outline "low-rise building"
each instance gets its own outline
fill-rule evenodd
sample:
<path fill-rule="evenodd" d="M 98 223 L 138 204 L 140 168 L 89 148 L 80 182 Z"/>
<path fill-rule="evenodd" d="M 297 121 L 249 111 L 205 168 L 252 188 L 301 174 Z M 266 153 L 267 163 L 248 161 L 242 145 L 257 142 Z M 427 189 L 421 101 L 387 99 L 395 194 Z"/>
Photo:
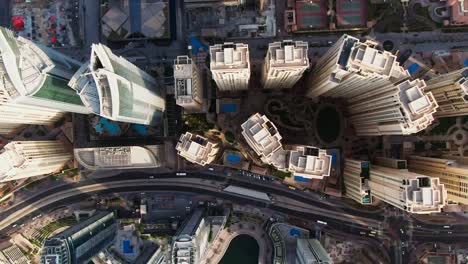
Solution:
<path fill-rule="evenodd" d="M 85 263 L 101 250 L 110 244 L 113 240 L 117 230 L 117 226 L 114 214 L 113 212 L 100 212 L 85 220 L 46 240 L 43 245 L 40 263 L 43 264 L 55 263 L 66 264 L 74 264 Z"/>
<path fill-rule="evenodd" d="M 85 148 L 75 148 L 74 150 L 75 158 L 79 164 L 89 170 L 123 169 L 148 168 L 160 167 L 164 165 L 165 161 L 165 156 L 164 158 L 165 150 L 164 145 L 148 145 L 144 146 L 125 146 L 107 147 Z"/>

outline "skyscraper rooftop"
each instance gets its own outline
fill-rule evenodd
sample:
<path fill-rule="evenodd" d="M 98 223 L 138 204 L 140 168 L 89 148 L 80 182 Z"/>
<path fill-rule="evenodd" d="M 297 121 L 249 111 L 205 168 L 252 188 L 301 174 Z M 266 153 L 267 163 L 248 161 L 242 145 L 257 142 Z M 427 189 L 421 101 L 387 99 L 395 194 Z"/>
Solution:
<path fill-rule="evenodd" d="M 163 89 L 154 78 L 122 57 L 115 56 L 109 48 L 101 44 L 93 44 L 91 54 L 91 59 L 88 65 L 82 66 L 69 83 L 70 87 L 76 90 L 83 100 L 88 109 L 94 113 L 115 121 L 143 124 L 147 125 L 153 122 L 153 118 L 160 117 L 165 110 L 165 94 Z"/>

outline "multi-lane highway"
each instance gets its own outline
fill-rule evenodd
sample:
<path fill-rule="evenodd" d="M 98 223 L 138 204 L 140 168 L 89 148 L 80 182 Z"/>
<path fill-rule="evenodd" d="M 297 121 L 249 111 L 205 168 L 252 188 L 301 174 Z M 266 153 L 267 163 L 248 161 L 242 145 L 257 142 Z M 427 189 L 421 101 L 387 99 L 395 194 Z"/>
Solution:
<path fill-rule="evenodd" d="M 149 174 L 129 172 L 106 178 L 85 180 L 79 183 L 60 186 L 44 191 L 26 199 L 18 201 L 8 208 L 0 212 L 0 236 L 7 235 L 15 231 L 24 222 L 41 213 L 46 213 L 54 208 L 80 201 L 89 196 L 99 193 L 135 192 L 158 191 L 174 191 L 198 193 L 209 195 L 232 201 L 239 204 L 247 204 L 280 212 L 316 223 L 324 223 L 322 229 L 342 233 L 353 236 L 365 236 L 378 242 L 387 241 L 396 241 L 391 249 L 395 263 L 406 263 L 406 257 L 401 255 L 402 250 L 401 243 L 408 241 L 407 233 L 411 235 L 411 242 L 437 242 L 452 243 L 463 242 L 468 239 L 468 225 L 451 225 L 449 230 L 443 225 L 419 223 L 410 226 L 407 218 L 399 218 L 391 220 L 384 216 L 384 211 L 366 212 L 350 208 L 338 200 L 321 200 L 317 194 L 291 190 L 284 185 L 238 176 L 227 176 L 223 173 L 202 171 L 204 172 L 187 173 L 184 177 L 173 174 Z M 274 201 L 270 202 L 256 199 L 251 197 L 224 192 L 223 188 L 228 185 L 235 185 L 267 193 L 274 197 Z"/>

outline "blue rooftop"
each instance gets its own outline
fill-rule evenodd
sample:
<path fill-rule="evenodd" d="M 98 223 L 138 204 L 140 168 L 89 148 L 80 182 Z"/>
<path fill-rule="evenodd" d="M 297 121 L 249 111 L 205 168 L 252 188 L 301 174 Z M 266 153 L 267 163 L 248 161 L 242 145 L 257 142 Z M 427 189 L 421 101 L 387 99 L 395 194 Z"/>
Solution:
<path fill-rule="evenodd" d="M 129 3 L 131 27 L 132 32 L 140 32 L 141 28 L 141 1 L 139 0 L 131 0 L 133 1 L 129 1 Z"/>
<path fill-rule="evenodd" d="M 299 176 L 294 176 L 294 180 L 298 182 L 309 182 L 310 180 L 310 179 Z"/>
<path fill-rule="evenodd" d="M 237 163 L 238 163 L 242 160 L 241 159 L 240 155 L 236 154 L 227 154 L 226 156 L 226 160 L 230 162 Z"/>
<path fill-rule="evenodd" d="M 468 67 L 468 59 L 465 59 L 464 62 L 464 66 L 467 67 Z"/>
<path fill-rule="evenodd" d="M 108 131 L 111 136 L 116 136 L 120 135 L 121 131 L 121 130 L 118 124 L 107 119 L 102 117 L 102 118 L 99 119 L 98 124 L 95 125 L 94 128 L 95 129 L 97 133 L 102 133 L 106 131 Z"/>
<path fill-rule="evenodd" d="M 235 104 L 220 104 L 220 108 L 219 111 L 223 113 L 228 112 L 230 113 L 238 111 L 237 110 L 237 105 Z"/>
<path fill-rule="evenodd" d="M 300 236 L 301 233 L 300 232 L 298 229 L 293 228 L 289 230 L 291 231 L 289 232 L 290 236 L 296 236 L 296 237 Z"/>
<path fill-rule="evenodd" d="M 128 240 L 123 240 L 123 253 L 126 254 L 130 254 L 134 253 L 134 251 L 132 247 L 131 246 L 131 242 Z"/>
<path fill-rule="evenodd" d="M 149 130 L 148 132 L 148 126 L 140 124 L 134 124 L 133 123 L 132 128 L 136 131 L 141 135 L 148 135 Z"/>
<path fill-rule="evenodd" d="M 408 72 L 412 75 L 416 72 L 417 72 L 420 67 L 419 64 L 415 63 L 414 63 L 408 67 Z"/>
<path fill-rule="evenodd" d="M 203 43 L 196 37 L 193 36 L 189 38 L 190 45 L 192 46 L 192 53 L 195 55 L 197 55 L 199 51 L 199 50 L 201 47 L 203 51 L 208 51 L 208 46 Z"/>

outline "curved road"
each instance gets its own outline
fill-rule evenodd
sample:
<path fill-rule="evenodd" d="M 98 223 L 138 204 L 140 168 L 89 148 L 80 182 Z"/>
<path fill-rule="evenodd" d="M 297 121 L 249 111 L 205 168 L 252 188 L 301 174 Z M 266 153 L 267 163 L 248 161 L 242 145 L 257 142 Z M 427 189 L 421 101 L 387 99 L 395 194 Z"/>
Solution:
<path fill-rule="evenodd" d="M 41 212 L 46 212 L 52 208 L 72 202 L 97 193 L 151 191 L 166 190 L 206 194 L 234 201 L 241 204 L 248 204 L 273 210 L 313 221 L 321 220 L 327 222 L 327 228 L 338 230 L 349 234 L 358 234 L 370 227 L 381 230 L 383 234 L 380 238 L 387 237 L 385 227 L 381 225 L 385 217 L 378 213 L 364 213 L 360 211 L 342 207 L 333 207 L 329 202 L 318 200 L 312 195 L 297 191 L 293 191 L 284 186 L 262 181 L 250 181 L 233 177 L 228 177 L 211 173 L 198 173 L 189 173 L 184 177 L 173 174 L 161 174 L 157 176 L 146 174 L 124 173 L 114 177 L 92 180 L 88 180 L 75 184 L 57 187 L 43 192 L 26 200 L 20 202 L 0 213 L 0 234 L 8 234 L 13 230 L 12 225 Z M 430 241 L 451 242 L 464 241 L 468 236 L 468 225 L 462 225 L 458 226 L 452 225 L 453 234 L 448 234 L 442 225 L 429 225 L 421 224 L 420 228 L 414 228 L 413 240 L 422 241 Z M 252 198 L 225 192 L 220 189 L 227 184 L 247 187 L 254 190 L 266 192 L 276 197 L 275 202 L 270 203 Z M 408 223 L 402 222 L 397 225 L 404 226 Z M 392 228 L 399 229 L 400 226 Z"/>

